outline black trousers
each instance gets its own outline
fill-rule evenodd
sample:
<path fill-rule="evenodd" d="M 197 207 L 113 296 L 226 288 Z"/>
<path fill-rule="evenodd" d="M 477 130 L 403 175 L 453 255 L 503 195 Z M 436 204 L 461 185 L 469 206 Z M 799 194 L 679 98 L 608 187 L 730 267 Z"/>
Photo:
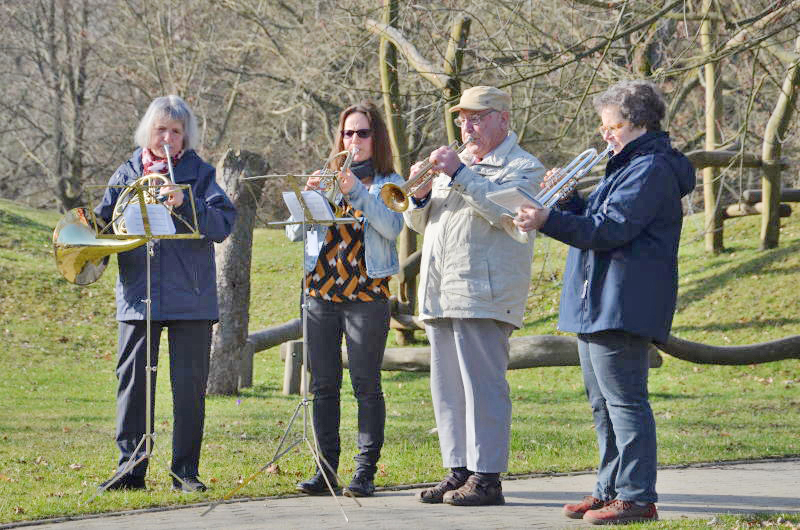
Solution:
<path fill-rule="evenodd" d="M 320 452 L 334 470 L 338 469 L 340 450 L 340 394 L 342 379 L 341 344 L 343 336 L 346 340 L 351 381 L 358 408 L 358 444 L 359 452 L 355 457 L 357 469 L 374 476 L 384 439 L 385 404 L 381 386 L 381 368 L 389 326 L 390 309 L 388 301 L 360 302 L 331 302 L 309 296 L 308 327 L 308 353 L 311 376 L 311 391 L 314 396 L 313 420 Z"/>
<path fill-rule="evenodd" d="M 204 422 L 206 385 L 208 377 L 212 322 L 208 320 L 182 320 L 178 321 L 152 321 L 151 326 L 151 365 L 156 366 L 158 362 L 160 333 L 163 328 L 168 328 L 170 371 L 173 400 L 173 447 L 171 470 L 180 477 L 197 477 Z M 128 321 L 119 323 L 117 378 L 119 382 L 117 394 L 117 417 L 116 440 L 120 451 L 119 470 L 132 457 L 137 458 L 145 452 L 144 443 L 134 457 L 135 447 L 145 434 L 146 410 L 146 321 Z M 151 384 L 153 400 L 151 404 L 151 433 L 155 422 L 155 403 L 156 372 L 152 372 Z M 148 467 L 146 458 L 131 473 L 138 476 L 144 476 Z"/>

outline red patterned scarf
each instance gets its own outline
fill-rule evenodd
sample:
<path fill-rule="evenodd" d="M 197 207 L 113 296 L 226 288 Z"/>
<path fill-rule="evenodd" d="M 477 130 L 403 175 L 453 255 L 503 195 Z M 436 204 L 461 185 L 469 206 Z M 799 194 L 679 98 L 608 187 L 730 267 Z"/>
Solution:
<path fill-rule="evenodd" d="M 166 159 L 157 156 L 148 148 L 144 148 L 142 151 L 143 176 L 151 173 L 157 173 L 164 174 L 168 173 L 168 165 Z M 174 168 L 185 151 L 181 150 L 172 157 L 172 164 Z"/>

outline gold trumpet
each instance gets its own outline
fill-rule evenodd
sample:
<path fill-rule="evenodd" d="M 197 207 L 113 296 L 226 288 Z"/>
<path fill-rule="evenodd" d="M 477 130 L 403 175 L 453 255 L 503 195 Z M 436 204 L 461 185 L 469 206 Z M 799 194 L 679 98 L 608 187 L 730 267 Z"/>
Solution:
<path fill-rule="evenodd" d="M 399 186 L 392 183 L 388 183 L 383 186 L 380 193 L 381 198 L 388 208 L 397 212 L 402 212 L 408 209 L 409 203 L 409 197 L 415 193 L 435 177 L 438 173 L 431 171 L 433 164 L 429 159 L 419 169 L 417 175 Z M 460 155 L 472 140 L 471 135 L 455 152 Z M 457 145 L 457 141 L 453 141 L 448 147 L 455 149 Z"/>

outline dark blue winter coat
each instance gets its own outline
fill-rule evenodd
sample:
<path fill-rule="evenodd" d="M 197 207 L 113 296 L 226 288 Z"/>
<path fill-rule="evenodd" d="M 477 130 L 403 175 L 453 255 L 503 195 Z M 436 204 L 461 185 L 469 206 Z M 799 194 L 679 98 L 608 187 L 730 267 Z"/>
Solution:
<path fill-rule="evenodd" d="M 604 178 L 585 201 L 576 196 L 567 205 L 552 210 L 541 232 L 571 246 L 566 263 L 560 307 L 559 329 L 577 333 L 591 333 L 606 330 L 622 330 L 664 342 L 669 335 L 677 298 L 677 256 L 683 217 L 681 199 L 695 187 L 695 171 L 686 157 L 672 148 L 666 132 L 648 132 L 628 144 L 608 162 Z"/>
<path fill-rule="evenodd" d="M 194 199 L 199 231 L 204 236 L 200 239 L 156 239 L 154 246 L 154 254 L 151 259 L 152 320 L 218 320 L 218 314 L 214 244 L 222 242 L 232 231 L 236 215 L 234 206 L 215 180 L 215 169 L 200 158 L 193 150 L 188 150 L 174 167 L 175 184 L 190 184 Z M 118 254 L 119 275 L 116 287 L 117 320 L 145 320 L 147 307 L 143 301 L 146 297 L 146 245 Z M 141 149 L 137 149 L 129 160 L 118 168 L 109 181 L 109 186 L 129 185 L 142 175 Z M 123 189 L 108 187 L 95 211 L 96 215 L 109 223 L 118 194 Z M 191 222 L 192 210 L 188 193 L 184 191 L 184 203 L 174 211 Z M 181 221 L 175 221 L 176 233 L 189 232 Z"/>

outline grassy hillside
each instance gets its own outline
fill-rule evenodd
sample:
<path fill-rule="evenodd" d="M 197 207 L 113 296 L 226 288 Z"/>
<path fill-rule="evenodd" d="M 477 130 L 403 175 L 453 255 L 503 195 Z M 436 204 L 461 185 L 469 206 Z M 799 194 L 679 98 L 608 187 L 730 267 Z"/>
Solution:
<path fill-rule="evenodd" d="M 117 453 L 114 443 L 116 328 L 114 320 L 114 262 L 99 282 L 83 289 L 66 282 L 55 272 L 50 239 L 58 216 L 0 201 L 0 372 L 0 488 L 0 522 L 197 501 L 219 498 L 270 460 L 298 399 L 280 395 L 283 370 L 276 349 L 256 354 L 254 386 L 235 397 L 210 397 L 200 474 L 211 488 L 206 494 L 178 495 L 171 492 L 166 470 L 170 461 L 171 409 L 167 362 L 161 362 L 156 404 L 157 443 L 146 492 L 108 493 L 82 506 L 98 484 L 114 471 Z M 659 432 L 659 457 L 662 464 L 800 454 L 797 426 L 800 421 L 800 364 L 796 361 L 737 367 L 698 366 L 665 356 L 664 366 L 652 372 L 650 386 Z M 797 290 L 800 279 L 800 219 L 786 219 L 779 249 L 758 252 L 758 218 L 752 217 L 725 223 L 727 252 L 713 258 L 703 252 L 701 217 L 688 217 L 682 241 L 679 307 L 673 331 L 682 338 L 713 344 L 743 344 L 800 334 Z M 578 367 L 518 370 L 508 373 L 514 407 L 510 473 L 592 469 L 596 464 L 594 434 Z M 437 480 L 442 473 L 426 374 L 385 372 L 384 381 L 388 412 L 386 442 L 377 483 L 383 485 Z M 299 245 L 288 243 L 280 231 L 258 230 L 255 236 L 252 278 L 251 330 L 292 319 L 298 313 Z M 536 244 L 531 291 L 525 325 L 517 334 L 553 334 L 555 329 L 565 246 L 542 237 Z M 281 458 L 277 472 L 261 475 L 239 493 L 247 497 L 292 492 L 295 481 L 313 472 L 308 452 L 299 449 Z M 355 449 L 355 403 L 345 379 L 342 432 L 343 444 L 341 474 L 346 477 L 352 472 Z"/>

